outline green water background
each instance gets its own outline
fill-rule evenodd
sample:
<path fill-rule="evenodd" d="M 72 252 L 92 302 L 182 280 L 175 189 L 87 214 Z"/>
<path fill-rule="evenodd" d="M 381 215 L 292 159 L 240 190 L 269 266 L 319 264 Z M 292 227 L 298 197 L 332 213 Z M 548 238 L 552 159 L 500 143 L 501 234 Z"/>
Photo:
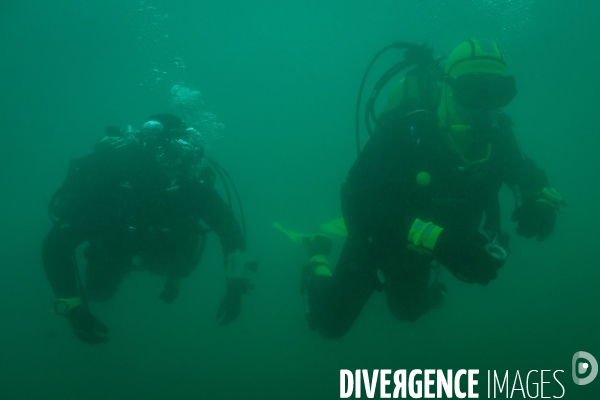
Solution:
<path fill-rule="evenodd" d="M 561 369 L 567 399 L 592 399 L 600 393 L 600 380 L 579 388 L 571 381 L 571 356 L 580 349 L 600 357 L 600 264 L 598 260 L 600 141 L 600 60 L 597 29 L 600 22 L 600 5 L 594 1 L 372 0 L 283 2 L 273 1 L 83 1 L 19 2 L 4 0 L 0 6 L 0 176 L 2 225 L 0 251 L 0 399 L 339 399 L 339 369 L 480 368 L 483 388 L 486 369 L 506 370 Z M 305 304 L 299 293 L 299 266 L 304 254 L 270 225 L 276 221 L 299 232 L 315 232 L 319 224 L 339 216 L 339 187 L 355 157 L 354 110 L 359 81 L 370 59 L 382 47 L 394 41 L 426 42 L 443 55 L 470 36 L 498 40 L 520 92 L 507 111 L 513 118 L 520 147 L 547 172 L 552 183 L 568 202 L 558 221 L 555 235 L 544 243 L 517 237 L 509 217 L 513 205 L 509 192 L 501 192 L 505 228 L 512 233 L 512 255 L 497 280 L 487 287 L 463 285 L 444 270 L 441 277 L 450 287 L 446 305 L 413 324 L 399 323 L 388 312 L 383 295 L 375 294 L 348 335 L 338 341 L 325 341 L 307 328 L 303 318 Z M 50 226 L 44 202 L 63 181 L 69 159 L 88 153 L 107 125 L 139 127 L 150 113 L 170 111 L 169 89 L 179 81 L 201 92 L 206 106 L 226 128 L 211 140 L 210 154 L 227 168 L 242 195 L 247 219 L 250 253 L 261 263 L 254 292 L 245 298 L 241 318 L 223 329 L 216 326 L 214 315 L 225 289 L 218 240 L 211 237 L 202 265 L 182 284 L 179 299 L 169 306 L 157 300 L 164 281 L 141 272 L 128 277 L 111 303 L 92 305 L 93 313 L 111 328 L 111 343 L 92 347 L 75 340 L 66 322 L 49 313 L 54 297 L 45 279 L 40 258 L 41 243 Z M 371 75 L 376 78 L 400 55 L 388 55 Z M 172 68 L 175 56 L 185 59 L 186 69 Z M 343 242 L 336 239 L 336 253 Z"/>

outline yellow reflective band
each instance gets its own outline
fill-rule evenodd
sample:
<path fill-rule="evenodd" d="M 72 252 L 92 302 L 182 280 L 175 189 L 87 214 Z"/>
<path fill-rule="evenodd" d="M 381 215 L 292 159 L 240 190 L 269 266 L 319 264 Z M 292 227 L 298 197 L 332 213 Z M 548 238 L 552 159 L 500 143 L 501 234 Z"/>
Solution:
<path fill-rule="evenodd" d="M 314 275 L 321 276 L 332 276 L 331 270 L 330 270 L 328 266 L 322 265 L 320 265 L 315 268 Z"/>
<path fill-rule="evenodd" d="M 67 315 L 71 310 L 78 306 L 82 304 L 81 298 L 78 297 L 74 298 L 65 298 L 57 299 L 54 304 L 53 311 L 56 315 L 63 316 Z"/>
<path fill-rule="evenodd" d="M 410 229 L 408 239 L 409 245 L 409 249 L 416 251 L 420 246 L 430 250 L 434 248 L 436 241 L 443 229 L 430 222 L 426 223 L 418 219 L 416 219 Z"/>
<path fill-rule="evenodd" d="M 432 224 L 432 225 L 427 234 L 423 239 L 421 245 L 429 249 L 433 250 L 433 249 L 438 238 L 443 229 L 439 227 Z"/>
<path fill-rule="evenodd" d="M 555 204 L 560 204 L 564 201 L 561 195 L 557 193 L 554 189 L 550 188 L 544 188 L 541 192 L 542 195 L 548 200 Z"/>
<path fill-rule="evenodd" d="M 311 256 L 310 263 L 313 264 L 323 264 L 330 265 L 326 256 L 317 254 L 312 257 Z"/>
<path fill-rule="evenodd" d="M 539 199 L 535 201 L 538 203 L 545 203 L 549 204 L 552 208 L 555 208 L 556 203 L 553 202 L 546 199 Z"/>
<path fill-rule="evenodd" d="M 422 244 L 422 243 L 426 238 L 427 233 L 429 232 L 432 225 L 431 221 L 428 223 L 422 223 L 418 228 L 418 229 L 415 234 L 414 239 L 414 244 L 418 246 Z"/>
<path fill-rule="evenodd" d="M 313 271 L 314 275 L 327 276 L 332 276 L 331 269 L 330 271 L 328 259 L 322 255 L 316 255 L 310 258 L 310 265 L 315 267 Z"/>
<path fill-rule="evenodd" d="M 408 240 L 408 242 L 414 243 L 415 236 L 418 231 L 419 231 L 419 227 L 424 223 L 419 219 L 415 219 L 409 231 Z"/>

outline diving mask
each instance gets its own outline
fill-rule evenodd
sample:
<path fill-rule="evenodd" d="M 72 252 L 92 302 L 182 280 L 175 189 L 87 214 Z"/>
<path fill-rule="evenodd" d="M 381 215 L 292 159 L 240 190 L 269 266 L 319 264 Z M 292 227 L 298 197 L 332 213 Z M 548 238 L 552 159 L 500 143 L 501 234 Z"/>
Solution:
<path fill-rule="evenodd" d="M 510 103 L 517 94 L 516 83 L 514 76 L 483 73 L 468 73 L 455 78 L 448 77 L 447 80 L 453 91 L 456 101 L 462 106 L 467 109 L 495 109 L 504 107 Z"/>

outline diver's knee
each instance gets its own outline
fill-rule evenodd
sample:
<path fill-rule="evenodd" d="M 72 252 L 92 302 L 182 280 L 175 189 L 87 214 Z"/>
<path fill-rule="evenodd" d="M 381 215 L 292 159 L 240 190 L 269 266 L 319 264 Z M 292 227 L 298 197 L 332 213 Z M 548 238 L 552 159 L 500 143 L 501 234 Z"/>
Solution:
<path fill-rule="evenodd" d="M 349 326 L 348 328 L 336 327 L 327 327 L 329 328 L 324 328 L 318 329 L 319 332 L 322 337 L 326 339 L 331 340 L 338 339 L 346 335 L 346 334 L 349 330 Z"/>
<path fill-rule="evenodd" d="M 320 323 L 316 320 L 309 321 L 309 325 L 312 330 L 316 330 L 323 338 L 332 340 L 334 339 L 338 339 L 346 335 L 350 329 L 352 325 L 351 323 L 342 323 L 322 322 Z"/>
<path fill-rule="evenodd" d="M 338 339 L 342 337 L 349 331 L 350 327 L 349 325 L 336 324 L 325 321 L 330 321 L 330 319 L 325 320 L 314 313 L 307 313 L 305 316 L 308 326 L 311 331 L 317 331 L 323 338 L 328 339 Z"/>
<path fill-rule="evenodd" d="M 91 279 L 88 277 L 86 284 L 86 293 L 89 300 L 96 302 L 106 302 L 112 299 L 116 293 L 118 289 L 122 276 L 112 276 L 108 277 L 104 276 L 105 277 L 95 277 Z"/>
<path fill-rule="evenodd" d="M 390 310 L 396 319 L 412 323 L 416 322 L 422 314 L 422 310 L 415 308 L 417 307 L 401 306 L 396 305 L 396 306 L 389 305 Z"/>

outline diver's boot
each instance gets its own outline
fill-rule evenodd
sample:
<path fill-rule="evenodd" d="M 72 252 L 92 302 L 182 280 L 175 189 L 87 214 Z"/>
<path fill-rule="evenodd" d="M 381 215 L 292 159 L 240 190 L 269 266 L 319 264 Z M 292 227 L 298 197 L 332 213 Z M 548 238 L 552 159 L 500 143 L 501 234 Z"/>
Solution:
<path fill-rule="evenodd" d="M 311 277 L 320 275 L 331 276 L 331 269 L 330 269 L 328 257 L 332 249 L 332 240 L 327 236 L 319 234 L 314 234 L 316 235 L 304 236 L 302 239 L 303 246 L 310 258 L 309 262 L 304 264 L 302 268 L 301 288 L 301 292 L 303 295 L 306 291 L 309 281 Z"/>
<path fill-rule="evenodd" d="M 328 257 L 332 249 L 332 239 L 322 234 L 315 234 L 317 235 L 306 236 L 301 239 L 305 250 L 310 258 L 309 262 L 304 264 L 302 268 L 300 291 L 305 298 L 306 304 L 305 318 L 309 324 L 309 329 L 314 330 L 318 328 L 317 320 L 311 310 L 309 298 L 309 287 L 323 281 L 323 279 L 329 279 L 332 275 L 331 269 L 329 263 Z"/>

